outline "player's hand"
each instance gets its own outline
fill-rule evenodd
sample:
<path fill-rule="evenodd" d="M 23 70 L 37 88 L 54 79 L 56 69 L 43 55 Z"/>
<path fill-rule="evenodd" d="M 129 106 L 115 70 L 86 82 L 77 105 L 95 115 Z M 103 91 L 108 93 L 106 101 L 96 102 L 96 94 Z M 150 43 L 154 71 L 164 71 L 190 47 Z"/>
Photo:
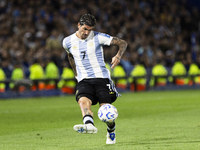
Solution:
<path fill-rule="evenodd" d="M 111 68 L 114 69 L 114 67 L 118 65 L 120 62 L 120 60 L 121 58 L 117 56 L 114 56 L 112 59 L 111 65 L 112 64 Z"/>

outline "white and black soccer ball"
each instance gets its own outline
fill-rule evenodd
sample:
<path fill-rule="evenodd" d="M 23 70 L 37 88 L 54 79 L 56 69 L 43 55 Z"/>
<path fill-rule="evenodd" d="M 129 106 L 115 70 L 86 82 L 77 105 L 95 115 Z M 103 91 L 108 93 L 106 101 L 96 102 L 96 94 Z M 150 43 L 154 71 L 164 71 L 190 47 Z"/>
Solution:
<path fill-rule="evenodd" d="M 111 123 L 113 122 L 117 119 L 118 115 L 118 111 L 117 111 L 116 107 L 110 104 L 105 104 L 101 106 L 98 111 L 98 116 L 100 120 L 107 123 Z"/>

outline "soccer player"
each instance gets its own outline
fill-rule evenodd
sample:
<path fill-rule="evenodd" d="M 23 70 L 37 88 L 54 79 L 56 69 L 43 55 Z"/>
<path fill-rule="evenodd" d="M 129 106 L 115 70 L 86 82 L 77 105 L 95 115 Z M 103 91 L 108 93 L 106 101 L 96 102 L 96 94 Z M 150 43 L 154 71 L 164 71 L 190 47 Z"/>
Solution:
<path fill-rule="evenodd" d="M 109 70 L 105 66 L 103 51 L 103 45 L 118 45 L 119 49 L 116 55 L 112 59 L 111 65 L 112 70 L 116 65 L 118 65 L 123 54 L 127 47 L 127 43 L 123 40 L 116 37 L 113 37 L 107 34 L 102 33 L 93 31 L 96 23 L 96 19 L 92 15 L 88 14 L 84 14 L 80 19 L 78 23 L 78 31 L 68 37 L 64 38 L 63 43 L 63 48 L 67 51 L 70 64 L 75 74 L 75 76 L 78 82 L 76 92 L 76 100 L 80 107 L 82 113 L 83 119 L 84 124 L 80 124 L 73 126 L 74 130 L 80 133 L 97 133 L 97 129 L 94 125 L 93 117 L 93 113 L 91 109 L 91 105 L 96 105 L 97 103 L 101 106 L 107 103 L 113 103 L 119 95 L 119 94 L 116 90 L 114 85 L 111 79 Z M 111 123 L 107 123 L 107 137 L 106 144 L 115 144 L 116 140 L 115 135 L 115 122 Z"/>

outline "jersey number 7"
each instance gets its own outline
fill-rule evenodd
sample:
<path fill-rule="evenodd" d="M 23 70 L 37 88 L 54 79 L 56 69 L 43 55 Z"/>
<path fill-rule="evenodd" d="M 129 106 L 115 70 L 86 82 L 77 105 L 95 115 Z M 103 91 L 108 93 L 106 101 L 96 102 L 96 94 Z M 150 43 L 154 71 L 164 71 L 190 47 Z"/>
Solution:
<path fill-rule="evenodd" d="M 82 60 L 85 58 L 86 52 L 87 51 L 84 51 L 80 53 L 83 54 Z"/>

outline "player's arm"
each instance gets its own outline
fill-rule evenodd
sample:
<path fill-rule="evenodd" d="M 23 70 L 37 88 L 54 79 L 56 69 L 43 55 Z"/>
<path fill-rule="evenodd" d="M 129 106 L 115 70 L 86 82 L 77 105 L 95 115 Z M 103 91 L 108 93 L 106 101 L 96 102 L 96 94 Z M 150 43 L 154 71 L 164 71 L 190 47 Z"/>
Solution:
<path fill-rule="evenodd" d="M 71 66 L 75 75 L 75 78 L 77 76 L 76 67 L 74 59 L 72 54 L 70 53 L 68 53 L 68 58 Z"/>
<path fill-rule="evenodd" d="M 116 55 L 112 58 L 112 63 L 111 61 L 112 66 L 111 67 L 112 69 L 120 63 L 120 60 L 126 49 L 128 44 L 127 43 L 127 42 L 123 40 L 116 37 L 113 37 L 112 41 L 111 41 L 110 45 L 116 45 L 120 48 L 119 49 Z"/>

